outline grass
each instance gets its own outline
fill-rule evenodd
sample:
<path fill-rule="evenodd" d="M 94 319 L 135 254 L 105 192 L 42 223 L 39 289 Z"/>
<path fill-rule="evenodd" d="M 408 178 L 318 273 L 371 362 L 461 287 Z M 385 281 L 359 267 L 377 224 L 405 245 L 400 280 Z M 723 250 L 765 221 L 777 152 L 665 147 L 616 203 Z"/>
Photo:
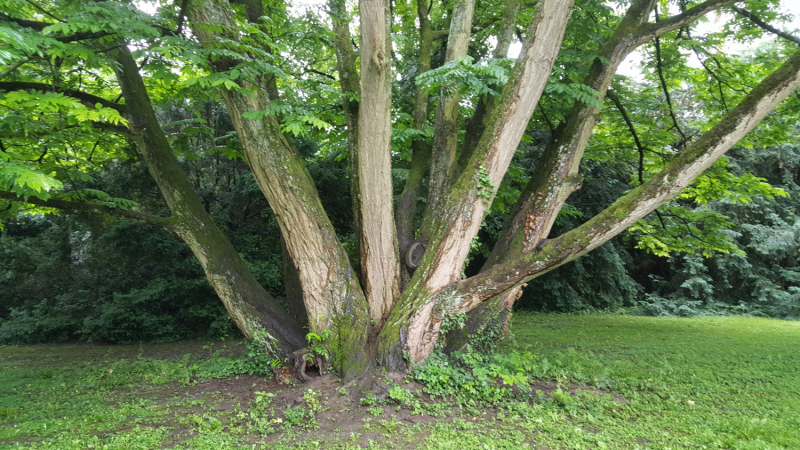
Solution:
<path fill-rule="evenodd" d="M 567 436 L 568 428 L 596 429 L 604 441 L 621 448 L 723 448 L 746 449 L 800 448 L 800 323 L 757 318 L 723 317 L 680 319 L 622 316 L 594 316 L 518 315 L 515 322 L 516 345 L 526 343 L 538 346 L 540 358 L 550 366 L 544 375 L 553 377 L 566 376 L 569 381 L 611 391 L 628 399 L 627 404 L 616 413 L 595 422 L 585 414 L 573 417 L 568 424 L 553 422 L 552 433 Z M 545 438 L 550 433 L 542 433 L 542 441 L 557 446 L 558 439 Z M 578 441 L 574 436 L 563 441 Z"/>
<path fill-rule="evenodd" d="M 329 376 L 307 385 L 287 388 L 254 376 L 230 376 L 230 359 L 224 354 L 244 351 L 238 343 L 217 343 L 213 346 L 195 342 L 137 346 L 58 345 L 0 348 L 0 450 L 11 449 L 239 449 L 265 448 L 274 449 L 356 448 L 487 449 L 547 448 L 552 449 L 630 449 L 707 448 L 762 449 L 800 448 L 800 323 L 756 318 L 718 318 L 674 319 L 611 315 L 580 316 L 516 314 L 512 338 L 502 344 L 498 352 L 531 351 L 536 355 L 534 367 L 526 367 L 528 377 L 537 377 L 530 392 L 520 391 L 512 398 L 489 403 L 470 400 L 469 389 L 447 399 L 432 401 L 417 385 L 400 383 L 388 402 L 360 401 L 354 387 L 345 387 Z"/>

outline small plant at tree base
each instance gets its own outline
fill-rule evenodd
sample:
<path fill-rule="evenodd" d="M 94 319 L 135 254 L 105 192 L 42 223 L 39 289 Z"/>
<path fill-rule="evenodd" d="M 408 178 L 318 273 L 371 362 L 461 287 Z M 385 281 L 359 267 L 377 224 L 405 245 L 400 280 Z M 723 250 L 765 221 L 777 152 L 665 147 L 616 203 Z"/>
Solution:
<path fill-rule="evenodd" d="M 263 435 L 273 434 L 275 431 L 272 427 L 273 424 L 281 423 L 281 419 L 277 418 L 269 419 L 274 414 L 274 410 L 270 407 L 272 399 L 277 395 L 273 393 L 263 392 L 256 392 L 256 398 L 251 403 L 248 409 L 249 417 L 248 428 L 253 430 Z"/>
<path fill-rule="evenodd" d="M 332 334 L 332 330 L 324 330 L 319 334 L 311 332 L 306 334 L 306 338 L 311 351 L 311 353 L 306 356 L 310 361 L 314 355 L 322 357 L 326 360 L 330 360 L 330 357 L 328 349 L 325 344 L 325 341 L 329 339 Z"/>
<path fill-rule="evenodd" d="M 378 401 L 373 394 L 369 393 L 368 393 L 366 397 L 361 398 L 360 401 L 361 406 L 373 406 L 378 404 Z"/>
<path fill-rule="evenodd" d="M 288 406 L 284 413 L 286 421 L 286 426 L 290 427 L 293 426 L 300 426 L 305 425 L 306 421 L 310 416 L 309 412 L 301 405 L 297 405 L 295 406 Z"/>

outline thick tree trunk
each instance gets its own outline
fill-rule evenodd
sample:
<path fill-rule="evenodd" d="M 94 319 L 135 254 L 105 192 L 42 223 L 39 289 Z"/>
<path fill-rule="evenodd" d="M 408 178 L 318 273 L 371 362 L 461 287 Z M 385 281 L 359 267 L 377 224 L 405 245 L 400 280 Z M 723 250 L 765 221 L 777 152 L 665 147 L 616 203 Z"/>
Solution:
<path fill-rule="evenodd" d="M 322 206 L 314 184 L 302 160 L 282 134 L 279 123 L 272 114 L 259 119 L 248 119 L 243 115 L 270 109 L 271 103 L 267 94 L 257 87 L 267 84 L 261 79 L 242 82 L 248 92 L 232 89 L 222 90 L 222 96 L 254 176 L 277 218 L 288 251 L 298 270 L 309 321 L 309 330 L 319 334 L 324 330 L 333 330 L 333 341 L 329 343 L 336 357 L 336 368 L 352 375 L 368 368 L 370 364 L 367 352 L 367 338 L 371 327 L 368 305 L 346 253 L 340 244 L 330 221 Z M 208 0 L 189 9 L 193 30 L 204 45 L 214 46 L 217 38 L 223 37 L 238 42 L 231 8 L 226 0 Z M 214 69 L 221 71 L 230 69 L 230 61 L 217 60 Z"/>
<path fill-rule="evenodd" d="M 415 243 L 413 222 L 422 185 L 422 181 L 431 159 L 431 146 L 424 138 L 417 138 L 412 143 L 412 160 L 408 176 L 395 213 L 401 261 L 401 291 L 404 290 L 413 272 L 414 267 L 409 267 L 406 261 L 411 245 Z M 433 36 L 430 23 L 429 13 L 425 1 L 418 1 L 417 6 L 417 15 L 419 23 L 419 51 L 416 77 L 430 70 Z M 428 123 L 428 98 L 427 91 L 421 86 L 416 86 L 413 122 L 414 129 L 424 131 Z"/>
<path fill-rule="evenodd" d="M 618 200 L 608 208 L 579 227 L 559 237 L 550 240 L 539 248 L 493 266 L 477 275 L 449 287 L 438 294 L 456 305 L 455 311 L 466 312 L 492 297 L 524 283 L 582 255 L 600 246 L 681 192 L 699 175 L 759 124 L 761 120 L 781 102 L 800 88 L 800 52 L 796 52 L 778 69 L 766 78 L 754 89 L 714 127 L 696 140 L 672 160 L 667 167 L 643 184 Z"/>
<path fill-rule="evenodd" d="M 501 235 L 482 271 L 533 250 L 548 236 L 557 216 L 571 193 L 580 188 L 582 178 L 578 173 L 579 165 L 592 132 L 599 120 L 599 107 L 577 101 L 570 114 L 558 128 L 547 147 L 530 180 L 514 207 Z M 599 93 L 598 100 L 602 101 L 618 67 L 633 50 L 644 43 L 643 35 L 658 36 L 674 29 L 676 23 L 684 23 L 732 2 L 719 0 L 707 2 L 684 13 L 680 21 L 672 20 L 671 25 L 655 29 L 646 23 L 655 6 L 655 0 L 637 0 L 631 6 L 615 32 L 598 52 L 600 57 L 595 60 L 584 83 Z M 513 303 L 521 294 L 521 287 L 517 286 L 495 298 L 483 303 L 470 313 L 468 321 L 472 330 L 490 330 L 497 326 L 495 308 L 504 307 L 510 310 L 502 316 L 509 317 Z M 466 343 L 467 338 L 461 329 L 448 335 L 448 345 L 452 348 Z"/>
<path fill-rule="evenodd" d="M 457 91 L 448 95 L 441 95 L 438 101 L 434 123 L 434 134 L 429 185 L 428 201 L 426 217 L 431 218 L 437 214 L 440 200 L 449 191 L 457 172 L 456 158 L 458 139 L 459 104 L 461 97 Z M 453 7 L 445 57 L 445 62 L 451 62 L 466 55 L 469 44 L 475 0 L 456 0 Z"/>
<path fill-rule="evenodd" d="M 488 94 L 479 100 L 473 115 L 467 122 L 463 148 L 458 160 L 459 167 L 462 171 L 471 157 L 474 150 L 477 146 L 480 138 L 484 130 L 484 121 L 491 108 L 494 104 L 495 96 Z M 517 17 L 521 7 L 521 0 L 505 0 L 501 25 L 498 35 L 498 43 L 492 55 L 494 59 L 500 59 L 507 58 L 511 42 L 515 38 L 515 34 L 518 17 Z"/>
<path fill-rule="evenodd" d="M 172 213 L 172 231 L 186 242 L 200 262 L 209 281 L 219 296 L 231 317 L 247 339 L 260 339 L 268 351 L 280 358 L 290 355 L 293 350 L 304 344 L 304 337 L 300 327 L 263 288 L 256 280 L 229 241 L 209 216 L 174 155 L 168 141 L 157 120 L 136 63 L 124 45 L 110 53 L 118 64 L 116 72 L 127 106 L 125 117 L 128 121 L 131 133 L 150 172 L 160 189 Z"/>
<path fill-rule="evenodd" d="M 348 136 L 347 143 L 350 183 L 350 188 L 354 221 L 355 236 L 362 236 L 362 224 L 360 188 L 358 171 L 359 113 L 360 78 L 356 67 L 356 58 L 350 33 L 348 16 L 344 0 L 328 0 L 329 13 L 332 22 L 333 42 L 337 60 L 337 70 L 339 74 L 340 89 L 342 93 L 342 104 Z M 356 256 L 358 260 L 352 262 L 361 279 L 360 254 L 360 240 L 356 240 Z"/>
<path fill-rule="evenodd" d="M 544 0 L 537 7 L 527 33 L 524 49 L 511 74 L 497 106 L 490 115 L 484 136 L 466 167 L 445 199 L 441 201 L 442 206 L 433 219 L 426 218 L 422 232 L 430 238 L 426 253 L 400 301 L 393 311 L 379 336 L 378 345 L 379 357 L 386 366 L 394 370 L 405 367 L 404 352 L 413 363 L 421 362 L 430 354 L 437 340 L 443 314 L 460 312 L 457 306 L 437 294 L 447 286 L 458 282 L 461 269 L 469 251 L 472 238 L 476 235 L 485 212 L 496 192 L 542 92 L 559 49 L 572 5 L 571 1 Z"/>
<path fill-rule="evenodd" d="M 377 322 L 386 317 L 400 294 L 399 277 L 398 244 L 396 239 L 392 195 L 391 162 L 391 60 L 389 6 L 386 0 L 359 0 L 361 42 L 361 83 L 358 145 L 359 149 L 358 164 L 359 199 L 361 203 L 360 254 L 362 285 L 369 304 L 371 318 Z"/>

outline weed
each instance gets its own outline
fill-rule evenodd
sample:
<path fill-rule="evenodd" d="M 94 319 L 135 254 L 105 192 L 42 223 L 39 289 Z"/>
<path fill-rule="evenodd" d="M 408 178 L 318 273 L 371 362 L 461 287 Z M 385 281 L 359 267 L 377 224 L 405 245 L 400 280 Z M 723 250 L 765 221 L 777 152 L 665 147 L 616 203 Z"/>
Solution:
<path fill-rule="evenodd" d="M 377 417 L 384 413 L 384 411 L 383 407 L 373 407 L 367 409 L 367 412 L 374 417 Z"/>

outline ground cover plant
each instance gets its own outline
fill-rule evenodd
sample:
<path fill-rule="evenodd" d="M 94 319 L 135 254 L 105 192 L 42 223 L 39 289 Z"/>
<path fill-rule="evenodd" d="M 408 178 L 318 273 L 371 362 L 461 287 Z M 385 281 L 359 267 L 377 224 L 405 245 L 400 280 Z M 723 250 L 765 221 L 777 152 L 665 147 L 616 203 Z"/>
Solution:
<path fill-rule="evenodd" d="M 360 393 L 355 385 L 342 383 L 334 374 L 313 378 L 308 384 L 280 385 L 267 377 L 266 362 L 251 359 L 243 341 L 205 343 L 195 341 L 137 346 L 63 345 L 0 347 L 0 449 L 136 449 L 173 448 L 190 449 L 437 448 L 480 449 L 529 448 L 573 449 L 694 448 L 774 449 L 800 447 L 800 357 L 795 350 L 800 342 L 800 323 L 745 317 L 661 318 L 618 315 L 565 315 L 516 314 L 512 337 L 489 355 L 470 350 L 446 359 L 435 351 L 427 366 L 417 366 L 406 381 L 395 377 L 383 380 L 384 394 Z"/>

